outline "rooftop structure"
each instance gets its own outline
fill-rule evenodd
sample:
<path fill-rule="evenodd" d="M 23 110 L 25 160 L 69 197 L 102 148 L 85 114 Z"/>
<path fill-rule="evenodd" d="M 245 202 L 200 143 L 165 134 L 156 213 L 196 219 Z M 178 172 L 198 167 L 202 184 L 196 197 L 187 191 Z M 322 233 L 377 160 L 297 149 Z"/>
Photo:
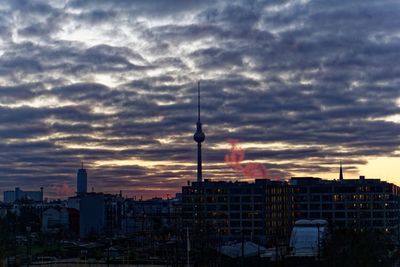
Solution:
<path fill-rule="evenodd" d="M 326 220 L 300 220 L 295 223 L 292 231 L 289 245 L 292 249 L 292 252 L 291 256 L 300 257 L 316 257 L 320 256 L 323 242 L 327 238 L 328 234 L 328 224 Z"/>

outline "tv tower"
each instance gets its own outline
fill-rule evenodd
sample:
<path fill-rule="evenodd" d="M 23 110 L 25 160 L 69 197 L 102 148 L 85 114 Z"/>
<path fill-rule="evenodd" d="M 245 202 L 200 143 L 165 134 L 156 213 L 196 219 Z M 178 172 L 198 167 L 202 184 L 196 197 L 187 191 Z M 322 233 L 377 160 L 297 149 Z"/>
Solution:
<path fill-rule="evenodd" d="M 198 82 L 198 119 L 196 125 L 196 131 L 194 135 L 194 139 L 197 143 L 197 182 L 202 182 L 202 161 L 201 144 L 205 139 L 205 135 L 203 131 L 202 130 L 202 124 L 200 118 L 200 82 Z"/>

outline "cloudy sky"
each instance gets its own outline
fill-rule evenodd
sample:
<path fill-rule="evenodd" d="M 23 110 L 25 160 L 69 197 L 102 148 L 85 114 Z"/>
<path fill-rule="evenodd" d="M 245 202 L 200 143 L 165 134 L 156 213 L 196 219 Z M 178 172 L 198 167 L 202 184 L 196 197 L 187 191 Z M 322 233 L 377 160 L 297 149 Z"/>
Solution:
<path fill-rule="evenodd" d="M 148 197 L 171 195 L 189 180 L 195 180 L 196 145 L 193 140 L 196 120 L 197 80 L 201 80 L 203 128 L 206 134 L 203 153 L 205 178 L 239 180 L 245 177 L 224 163 L 224 157 L 229 151 L 228 139 L 237 139 L 245 151 L 245 165 L 251 162 L 265 165 L 271 176 L 285 178 L 304 175 L 337 178 L 339 161 L 343 161 L 346 177 L 378 177 L 400 184 L 398 177 L 400 133 L 400 4 L 398 0 L 340 1 L 333 0 L 207 1 L 181 0 L 68 0 L 2 0 L 0 7 L 0 191 L 13 188 L 34 189 L 44 186 L 47 198 L 64 197 L 75 190 L 76 169 L 84 162 L 89 174 L 89 187 L 96 191 L 117 192 L 122 189 L 124 194 Z"/>

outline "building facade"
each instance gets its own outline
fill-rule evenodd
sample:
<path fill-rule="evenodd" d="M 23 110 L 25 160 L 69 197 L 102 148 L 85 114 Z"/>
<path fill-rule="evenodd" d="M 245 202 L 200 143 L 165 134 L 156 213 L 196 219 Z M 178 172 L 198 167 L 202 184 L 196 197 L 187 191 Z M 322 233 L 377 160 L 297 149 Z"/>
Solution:
<path fill-rule="evenodd" d="M 273 238 L 278 232 L 282 238 L 289 238 L 291 227 L 293 223 L 293 216 L 291 187 L 285 182 L 272 181 L 265 179 L 257 179 L 254 183 L 242 182 L 231 182 L 206 180 L 200 183 L 196 182 L 182 188 L 182 215 L 184 227 L 196 228 L 196 225 L 200 227 L 204 227 L 209 235 L 219 236 L 224 240 L 239 240 L 244 239 L 257 241 L 262 243 L 273 242 Z"/>
<path fill-rule="evenodd" d="M 122 230 L 122 216 L 123 200 L 122 196 L 99 193 L 87 193 L 79 197 L 79 230 L 81 238 L 88 238 L 102 236 L 112 236 L 121 232 Z"/>
<path fill-rule="evenodd" d="M 15 201 L 22 200 L 28 200 L 36 202 L 43 202 L 43 188 L 39 188 L 42 190 L 38 191 L 24 191 L 19 188 L 19 187 L 16 187 L 14 191 L 5 191 L 3 194 L 3 199 L 5 203 L 14 203 Z"/>
<path fill-rule="evenodd" d="M 314 220 L 326 220 L 331 228 L 359 230 L 373 229 L 385 232 L 399 239 L 400 235 L 400 187 L 393 184 L 376 179 L 367 179 L 362 176 L 358 179 L 350 179 L 328 180 L 310 177 L 293 177 L 288 182 L 270 181 L 266 179 L 256 179 L 254 183 L 242 182 L 213 181 L 207 180 L 201 183 L 195 182 L 182 188 L 182 218 L 184 227 L 196 228 L 204 228 L 202 233 L 222 237 L 226 240 L 259 240 L 267 244 L 275 244 L 287 242 L 295 221 L 303 219 Z"/>
<path fill-rule="evenodd" d="M 143 233 L 150 233 L 162 229 L 170 229 L 178 225 L 177 211 L 175 205 L 177 199 L 171 199 L 154 198 L 147 200 L 126 199 L 124 202 L 123 211 L 122 228 L 124 234 Z"/>
<path fill-rule="evenodd" d="M 400 188 L 394 184 L 382 181 L 379 179 L 366 179 L 363 175 L 358 179 L 323 180 L 319 178 L 303 177 L 294 177 L 289 181 L 293 189 L 295 219 L 324 219 L 328 221 L 332 227 L 358 230 L 369 229 L 375 229 L 394 234 L 398 233 L 400 211 L 399 207 L 400 195 Z"/>
<path fill-rule="evenodd" d="M 49 208 L 43 211 L 42 214 L 42 226 L 41 230 L 44 232 L 58 232 L 62 230 L 65 230 L 69 228 L 69 213 L 67 208 L 63 207 L 55 207 L 53 208 Z"/>
<path fill-rule="evenodd" d="M 80 233 L 80 237 L 83 238 L 96 237 L 100 235 L 104 232 L 105 224 L 105 202 L 103 194 L 87 194 L 80 199 L 80 205 L 79 209 L 80 213 L 79 220 L 80 218 L 80 228 L 79 226 Z"/>

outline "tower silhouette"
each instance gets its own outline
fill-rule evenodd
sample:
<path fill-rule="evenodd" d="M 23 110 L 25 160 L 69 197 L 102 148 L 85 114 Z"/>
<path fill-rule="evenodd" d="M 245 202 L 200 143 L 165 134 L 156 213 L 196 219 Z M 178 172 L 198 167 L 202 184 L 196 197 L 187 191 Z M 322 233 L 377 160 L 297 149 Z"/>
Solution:
<path fill-rule="evenodd" d="M 87 173 L 85 168 L 84 170 L 83 162 L 81 163 L 81 167 L 82 168 L 78 169 L 77 176 L 77 194 L 83 194 L 87 193 Z"/>
<path fill-rule="evenodd" d="M 194 135 L 194 139 L 197 144 L 197 182 L 202 182 L 202 161 L 201 144 L 205 139 L 205 135 L 203 131 L 202 130 L 202 125 L 200 117 L 200 82 L 198 82 L 198 119 L 196 125 L 196 131 Z"/>

